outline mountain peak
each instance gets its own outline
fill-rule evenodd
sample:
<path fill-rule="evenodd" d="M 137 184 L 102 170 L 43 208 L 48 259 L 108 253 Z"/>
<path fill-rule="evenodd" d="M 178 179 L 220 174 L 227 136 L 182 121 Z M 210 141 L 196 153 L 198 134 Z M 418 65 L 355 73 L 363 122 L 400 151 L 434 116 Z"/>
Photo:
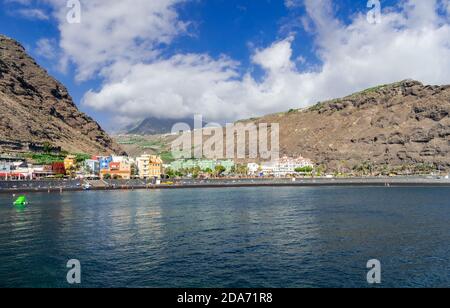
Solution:
<path fill-rule="evenodd" d="M 173 126 L 178 123 L 185 123 L 189 125 L 193 130 L 195 126 L 194 119 L 194 115 L 193 117 L 178 119 L 163 119 L 152 117 L 147 118 L 142 121 L 139 125 L 130 128 L 127 132 L 127 134 L 136 135 L 151 135 L 166 134 L 171 133 Z M 202 123 L 203 128 L 207 123 Z"/>

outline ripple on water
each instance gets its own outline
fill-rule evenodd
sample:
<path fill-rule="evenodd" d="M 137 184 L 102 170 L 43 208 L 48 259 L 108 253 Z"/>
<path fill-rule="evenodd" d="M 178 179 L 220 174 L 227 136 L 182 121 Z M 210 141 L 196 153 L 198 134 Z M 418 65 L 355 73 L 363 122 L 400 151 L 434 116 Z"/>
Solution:
<path fill-rule="evenodd" d="M 450 273 L 446 270 L 450 265 L 450 229 L 449 188 L 275 188 L 260 188 L 200 189 L 168 191 L 100 192 L 84 192 L 57 194 L 29 194 L 31 205 L 21 212 L 11 207 L 11 196 L 0 195 L 0 286 L 15 287 L 66 287 L 66 261 L 73 258 L 81 260 L 84 286 L 148 287 L 366 287 L 366 262 L 373 258 L 381 259 L 383 268 L 383 286 L 450 286 Z"/>

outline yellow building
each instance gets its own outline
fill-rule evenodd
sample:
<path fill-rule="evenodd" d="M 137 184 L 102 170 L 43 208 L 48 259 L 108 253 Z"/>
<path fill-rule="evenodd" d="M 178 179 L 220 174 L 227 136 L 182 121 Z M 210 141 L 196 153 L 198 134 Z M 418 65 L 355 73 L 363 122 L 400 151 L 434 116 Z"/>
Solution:
<path fill-rule="evenodd" d="M 64 160 L 64 167 L 66 171 L 67 174 L 69 174 L 74 167 L 76 167 L 77 160 L 75 155 L 68 155 Z"/>
<path fill-rule="evenodd" d="M 137 166 L 139 171 L 139 177 L 142 179 L 147 179 L 156 177 L 158 178 L 161 176 L 162 172 L 162 164 L 163 162 L 159 156 L 153 155 L 142 155 L 136 159 Z"/>

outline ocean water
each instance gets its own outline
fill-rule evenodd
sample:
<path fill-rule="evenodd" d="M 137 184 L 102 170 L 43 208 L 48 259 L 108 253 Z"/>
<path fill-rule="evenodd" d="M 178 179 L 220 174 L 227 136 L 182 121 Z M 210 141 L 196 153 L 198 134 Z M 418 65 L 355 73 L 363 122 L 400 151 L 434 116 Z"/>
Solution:
<path fill-rule="evenodd" d="M 0 195 L 0 287 L 73 287 L 66 282 L 66 264 L 69 259 L 78 259 L 81 264 L 81 287 L 370 287 L 366 281 L 368 259 L 379 259 L 382 266 L 382 287 L 450 287 L 450 188 L 274 188 L 257 188 L 196 189 L 149 191 L 69 192 L 61 194 L 28 194 L 30 206 L 22 211 L 12 207 L 12 195 Z"/>

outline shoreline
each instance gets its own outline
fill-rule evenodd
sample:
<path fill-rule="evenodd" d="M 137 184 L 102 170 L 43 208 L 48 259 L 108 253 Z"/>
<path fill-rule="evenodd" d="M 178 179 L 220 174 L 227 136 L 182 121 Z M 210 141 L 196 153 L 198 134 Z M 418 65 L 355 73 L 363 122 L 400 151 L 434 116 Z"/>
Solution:
<path fill-rule="evenodd" d="M 228 188 L 276 187 L 372 187 L 446 187 L 450 188 L 450 180 L 446 179 L 410 178 L 347 178 L 345 179 L 298 179 L 294 181 L 286 179 L 268 180 L 239 180 L 235 181 L 229 180 L 218 180 L 210 181 L 205 183 L 192 181 L 179 183 L 171 185 L 162 184 L 160 185 L 130 185 L 125 183 L 120 185 L 115 185 L 100 187 L 92 187 L 88 190 L 84 190 L 82 186 L 76 187 L 65 187 L 62 185 L 58 187 L 52 186 L 31 188 L 33 187 L 0 188 L 0 194 L 37 193 L 57 193 L 68 192 L 91 191 L 117 191 L 152 190 L 197 189 Z M 55 184 L 54 181 L 48 183 Z"/>

